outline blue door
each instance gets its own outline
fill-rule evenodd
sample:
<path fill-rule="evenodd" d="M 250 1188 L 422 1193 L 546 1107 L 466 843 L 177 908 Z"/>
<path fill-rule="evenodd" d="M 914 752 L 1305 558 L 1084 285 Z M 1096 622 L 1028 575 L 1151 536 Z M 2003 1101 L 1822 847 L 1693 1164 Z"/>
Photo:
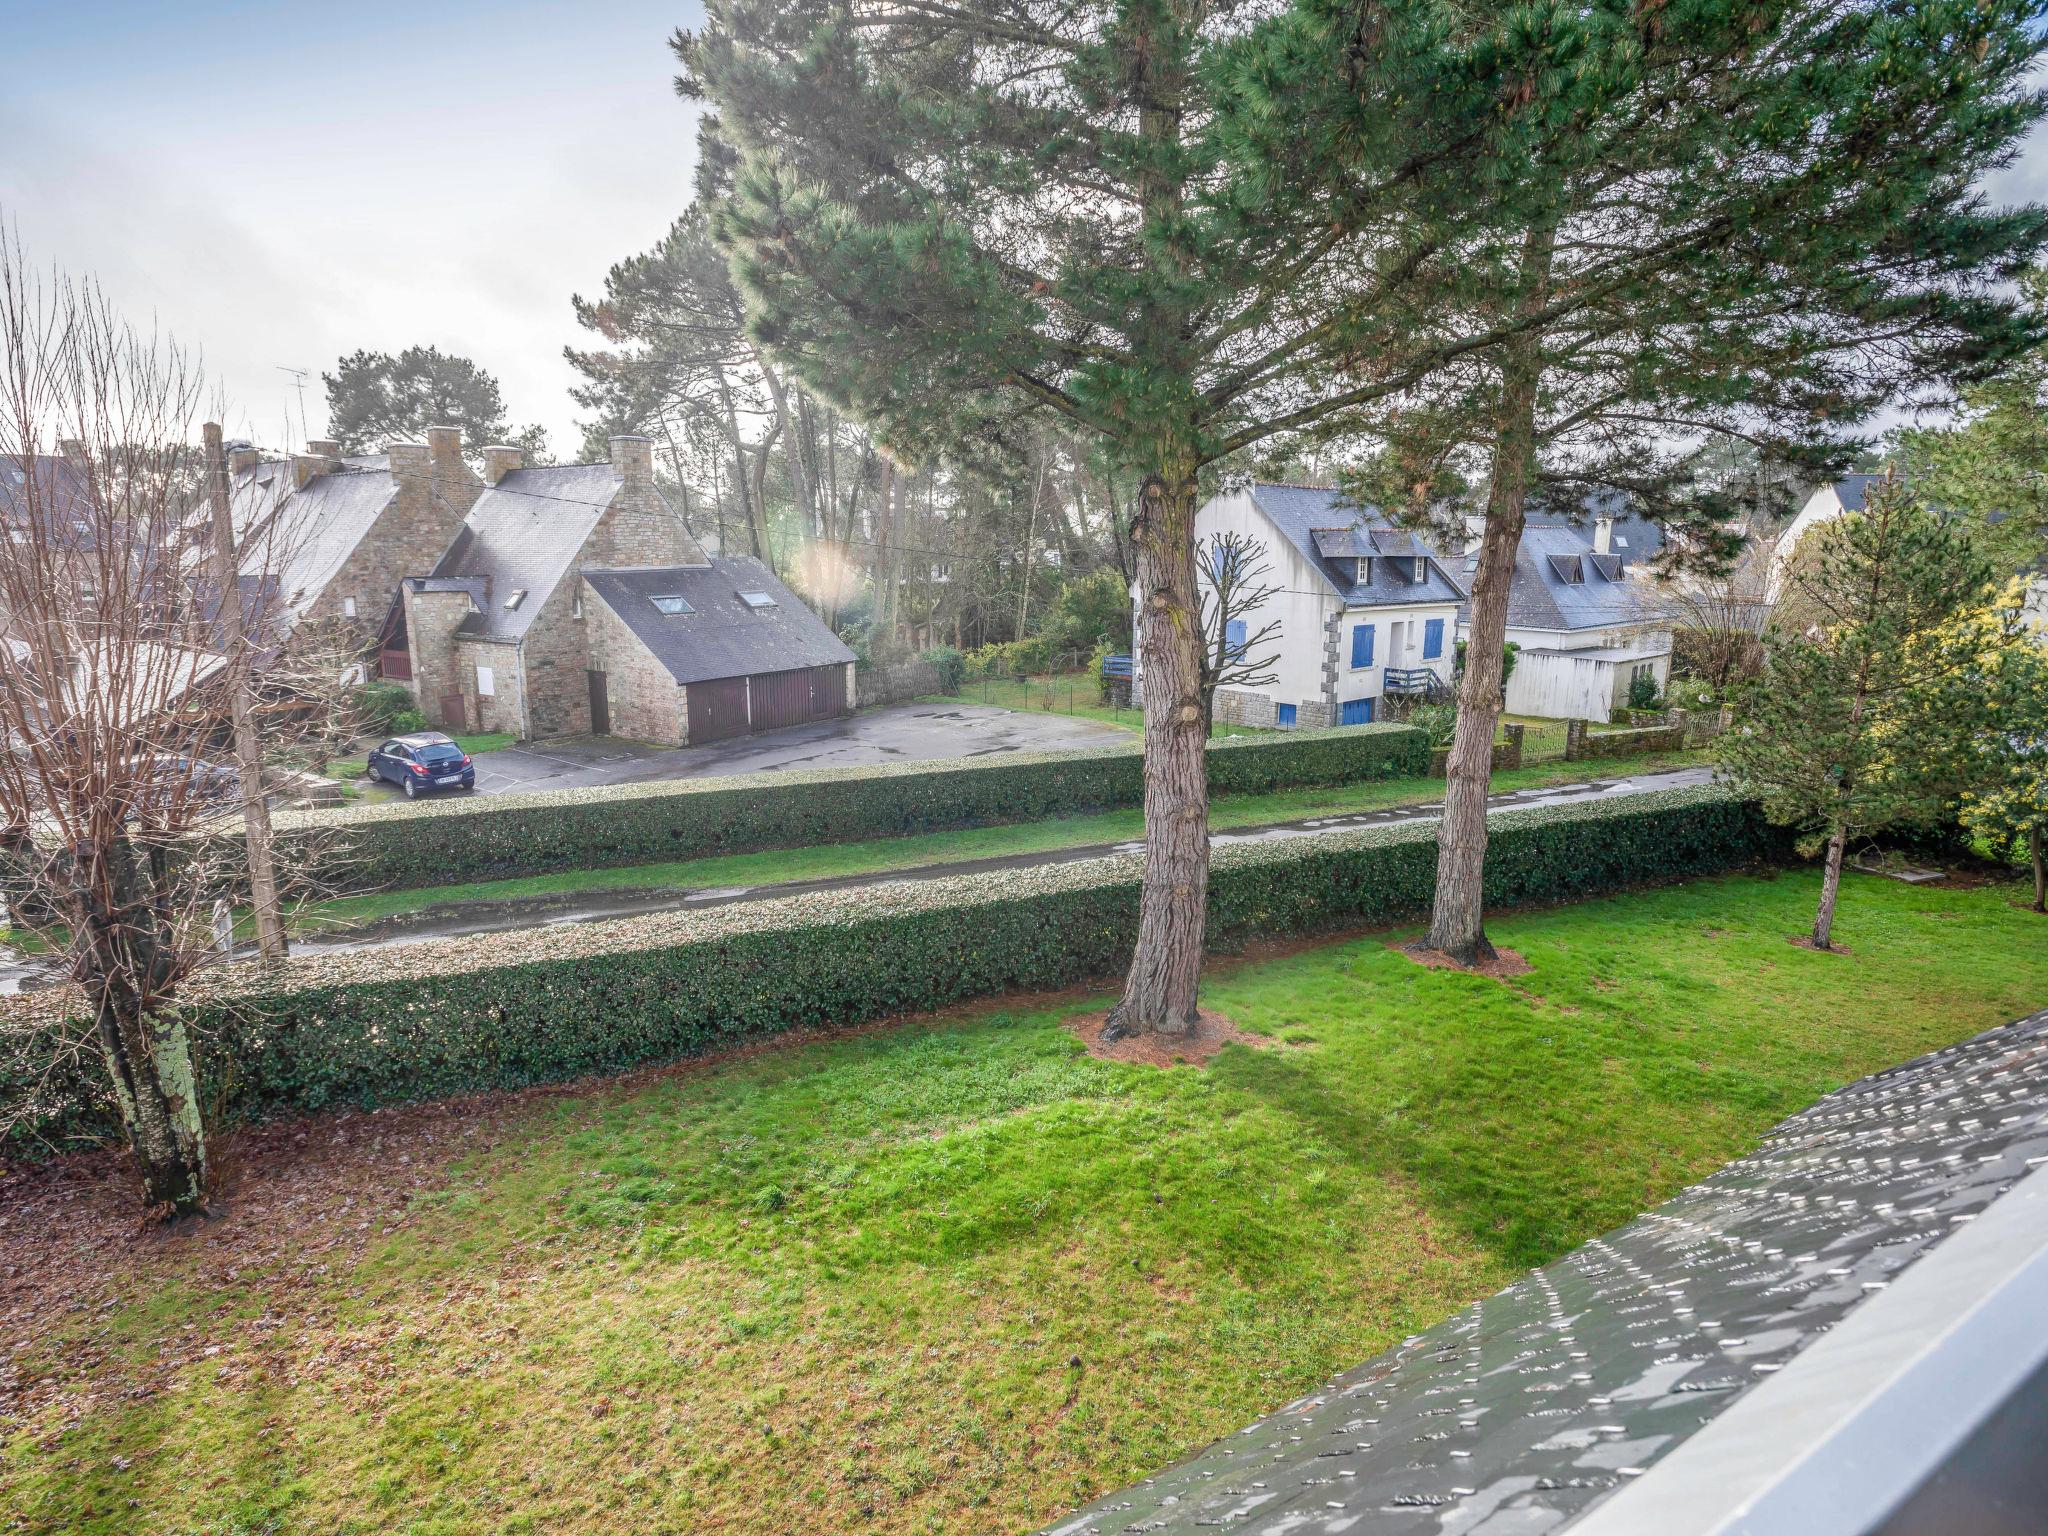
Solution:
<path fill-rule="evenodd" d="M 1354 669 L 1373 666 L 1374 650 L 1374 625 L 1361 624 L 1354 627 L 1352 636 L 1351 665 Z"/>
<path fill-rule="evenodd" d="M 1340 725 L 1348 725 L 1370 723 L 1373 718 L 1374 700 L 1369 698 L 1343 701 L 1340 706 Z"/>
<path fill-rule="evenodd" d="M 1284 729 L 1296 728 L 1297 723 L 1298 706 L 1293 704 L 1281 704 L 1277 706 L 1276 721 L 1278 727 Z"/>
<path fill-rule="evenodd" d="M 1425 626 L 1422 655 L 1424 660 L 1441 658 L 1443 645 L 1444 622 L 1442 619 L 1430 619 L 1425 622 Z"/>

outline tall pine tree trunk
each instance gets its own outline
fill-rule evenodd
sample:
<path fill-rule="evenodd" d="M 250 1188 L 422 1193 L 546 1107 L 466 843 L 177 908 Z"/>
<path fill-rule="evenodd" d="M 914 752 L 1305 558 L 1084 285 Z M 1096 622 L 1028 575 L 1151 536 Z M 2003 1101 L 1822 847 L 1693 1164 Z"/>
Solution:
<path fill-rule="evenodd" d="M 1846 826 L 1837 825 L 1827 843 L 1822 888 L 1811 937 L 1813 948 L 1825 950 L 1831 948 L 1831 934 L 1841 877 L 1847 834 Z"/>
<path fill-rule="evenodd" d="M 1453 743 L 1448 760 L 1445 808 L 1438 830 L 1438 874 L 1426 945 L 1465 965 L 1484 964 L 1496 954 L 1483 929 L 1483 887 L 1492 747 L 1503 702 L 1503 679 L 1508 603 L 1534 462 L 1535 416 L 1540 360 L 1534 337 L 1515 343 L 1509 354 L 1478 565 L 1470 592 L 1471 619 Z"/>
<path fill-rule="evenodd" d="M 1196 487 L 1191 471 L 1150 478 L 1141 492 L 1135 537 L 1141 605 L 1140 634 L 1145 731 L 1144 788 L 1146 843 L 1137 945 L 1122 997 L 1104 1029 L 1105 1040 L 1143 1033 L 1182 1034 L 1194 1026 L 1204 937 L 1209 856 L 1204 717 L 1200 693 L 1200 628 L 1193 545 Z"/>

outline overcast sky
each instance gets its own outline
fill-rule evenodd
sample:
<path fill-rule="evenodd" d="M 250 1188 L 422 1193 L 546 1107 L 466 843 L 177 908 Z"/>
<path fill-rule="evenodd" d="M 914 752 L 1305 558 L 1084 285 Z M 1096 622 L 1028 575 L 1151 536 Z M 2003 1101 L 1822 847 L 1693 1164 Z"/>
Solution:
<path fill-rule="evenodd" d="M 702 20 L 698 0 L 358 0 L 352 4 L 0 0 L 9 17 L 6 64 L 0 76 L 0 205 L 33 260 L 96 275 L 127 314 L 199 345 L 231 404 L 230 433 L 293 446 L 325 428 L 323 371 L 347 351 L 433 344 L 471 358 L 500 379 L 513 424 L 540 421 L 557 456 L 574 457 L 579 443 L 563 345 L 582 340 L 568 307 L 571 293 L 595 294 L 610 263 L 650 246 L 687 202 L 694 151 L 694 111 L 674 95 L 669 33 Z M 281 367 L 307 368 L 308 433 L 300 429 L 297 387 Z"/>
<path fill-rule="evenodd" d="M 0 213 L 15 223 L 31 258 L 97 276 L 126 312 L 200 346 L 232 405 L 229 432 L 288 447 L 325 430 L 323 371 L 347 351 L 431 344 L 471 358 L 500 379 L 513 425 L 541 422 L 558 457 L 574 457 L 580 444 L 563 345 L 579 340 L 568 298 L 598 291 L 610 263 L 650 246 L 689 198 L 695 115 L 673 93 L 669 32 L 701 23 L 699 0 L 363 0 L 344 6 L 199 0 L 180 6 L 138 0 L 0 0 L 9 12 L 6 67 L 0 73 Z M 2048 197 L 2048 137 L 2037 135 L 2025 158 L 1990 189 L 2001 199 Z M 307 428 L 300 426 L 297 388 L 282 368 L 307 368 Z"/>

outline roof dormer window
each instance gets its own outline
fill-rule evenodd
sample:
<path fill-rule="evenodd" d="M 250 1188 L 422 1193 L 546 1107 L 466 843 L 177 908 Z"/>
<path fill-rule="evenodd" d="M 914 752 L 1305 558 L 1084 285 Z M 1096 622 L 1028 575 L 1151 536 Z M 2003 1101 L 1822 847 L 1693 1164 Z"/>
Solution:
<path fill-rule="evenodd" d="M 511 611 L 518 609 L 528 594 L 528 589 L 517 589 L 507 598 L 503 605 L 506 611 Z"/>

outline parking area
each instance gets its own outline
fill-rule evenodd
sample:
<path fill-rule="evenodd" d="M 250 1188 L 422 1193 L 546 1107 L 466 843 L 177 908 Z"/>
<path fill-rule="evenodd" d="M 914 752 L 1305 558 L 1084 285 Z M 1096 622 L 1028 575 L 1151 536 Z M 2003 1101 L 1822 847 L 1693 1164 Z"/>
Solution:
<path fill-rule="evenodd" d="M 1132 732 L 1086 719 L 964 704 L 934 703 L 905 705 L 692 748 L 657 747 L 609 738 L 574 739 L 513 746 L 477 755 L 477 794 L 488 794 L 773 771 L 981 756 L 1008 752 L 1071 750 L 1131 741 Z"/>

